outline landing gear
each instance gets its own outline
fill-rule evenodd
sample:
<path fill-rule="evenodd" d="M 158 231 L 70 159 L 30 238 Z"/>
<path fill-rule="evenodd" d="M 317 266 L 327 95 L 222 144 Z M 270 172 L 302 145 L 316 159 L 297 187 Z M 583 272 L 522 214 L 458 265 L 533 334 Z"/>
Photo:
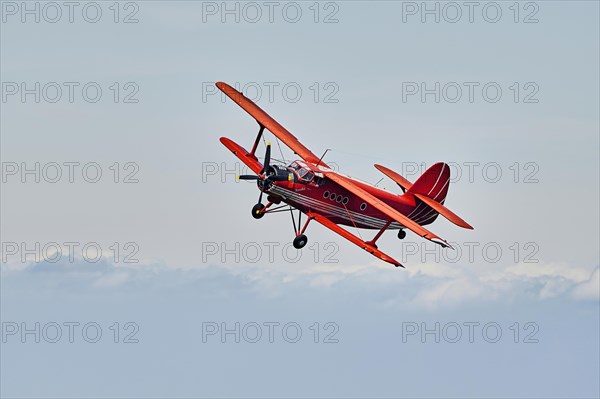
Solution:
<path fill-rule="evenodd" d="M 400 239 L 404 239 L 406 236 L 406 232 L 402 229 L 400 229 L 398 233 L 398 238 Z"/>
<path fill-rule="evenodd" d="M 307 244 L 308 240 L 307 236 L 303 234 L 299 234 L 293 241 L 293 244 L 294 248 L 299 249 L 301 249 Z"/>
<path fill-rule="evenodd" d="M 312 218 L 308 218 L 301 229 L 301 218 L 302 212 L 298 209 L 298 222 L 297 226 L 294 218 L 292 209 L 290 206 L 290 213 L 292 217 L 292 220 L 296 236 L 293 241 L 293 246 L 297 249 L 301 249 L 307 244 L 308 240 L 307 236 L 303 233 L 307 230 L 308 225 Z"/>
<path fill-rule="evenodd" d="M 308 242 L 308 238 L 304 233 L 309 223 L 312 218 L 308 218 L 302 227 L 301 222 L 301 215 L 302 213 L 299 209 L 298 216 L 298 223 L 297 225 L 293 214 L 293 210 L 290 205 L 289 209 L 292 219 L 294 230 L 296 236 L 293 241 L 293 246 L 297 249 L 301 249 L 306 246 Z M 260 219 L 267 213 L 282 212 L 285 205 L 272 209 L 270 208 L 274 202 L 270 201 L 265 206 L 260 202 L 253 206 L 252 211 L 252 216 L 256 219 Z"/>
<path fill-rule="evenodd" d="M 240 180 L 256 180 L 260 191 L 258 202 L 252 209 L 252 215 L 255 219 L 259 219 L 263 217 L 266 211 L 273 203 L 270 199 L 268 203 L 265 207 L 262 202 L 263 193 L 269 190 L 275 181 L 281 181 L 288 180 L 288 176 L 281 176 L 277 175 L 278 168 L 274 166 L 270 166 L 270 161 L 271 147 L 269 142 L 266 147 L 265 157 L 263 170 L 257 175 L 239 175 Z M 261 125 L 260 130 L 254 145 L 253 149 L 250 154 L 253 156 L 265 126 Z"/>
<path fill-rule="evenodd" d="M 263 217 L 264 216 L 264 212 L 262 211 L 266 208 L 265 207 L 262 203 L 257 203 L 259 204 L 254 205 L 252 209 L 252 215 L 255 219 L 259 219 Z"/>

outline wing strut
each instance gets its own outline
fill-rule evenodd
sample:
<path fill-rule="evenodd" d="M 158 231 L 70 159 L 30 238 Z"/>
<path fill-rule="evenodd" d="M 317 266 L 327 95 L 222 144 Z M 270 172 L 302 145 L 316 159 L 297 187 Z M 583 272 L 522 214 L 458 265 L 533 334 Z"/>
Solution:
<path fill-rule="evenodd" d="M 397 267 L 405 267 L 388 255 L 379 250 L 375 245 L 364 241 L 355 235 L 349 232 L 322 215 L 309 211 L 307 214 L 308 217 L 318 222 L 358 246 L 380 259 L 384 261 L 392 264 Z"/>
<path fill-rule="evenodd" d="M 259 123 L 260 128 L 257 136 L 251 151 L 250 154 L 251 156 L 255 156 L 255 153 L 259 143 L 264 131 L 265 127 Z"/>
<path fill-rule="evenodd" d="M 376 247 L 376 242 L 387 228 L 391 225 L 392 221 L 393 220 L 389 220 L 375 236 L 373 239 L 367 242 L 368 243 Z"/>

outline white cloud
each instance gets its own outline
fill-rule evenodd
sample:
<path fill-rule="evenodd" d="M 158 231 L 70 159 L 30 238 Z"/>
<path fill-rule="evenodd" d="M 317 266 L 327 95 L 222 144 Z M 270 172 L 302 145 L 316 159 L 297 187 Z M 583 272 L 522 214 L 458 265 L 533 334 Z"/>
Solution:
<path fill-rule="evenodd" d="M 91 265 L 83 261 L 66 264 L 34 264 L 27 267 L 3 266 L 1 271 L 5 276 L 20 271 L 55 271 L 73 281 L 80 280 L 94 288 L 103 289 L 124 286 L 157 274 L 174 278 L 174 284 L 186 284 L 192 279 L 199 281 L 213 279 L 223 295 L 236 294 L 240 288 L 264 298 L 278 298 L 293 290 L 305 292 L 339 288 L 362 294 L 367 292 L 379 306 L 397 308 L 411 307 L 434 309 L 454 307 L 485 302 L 532 300 L 542 301 L 560 297 L 571 300 L 598 300 L 600 289 L 599 268 L 576 267 L 563 263 L 523 263 L 503 268 L 499 265 L 488 265 L 425 263 L 411 266 L 405 270 L 392 268 L 379 263 L 351 265 L 336 263 L 309 266 L 272 264 L 199 265 L 194 267 L 175 268 L 153 264 L 113 265 L 106 259 L 101 264 Z M 177 273 L 184 271 L 183 277 Z"/>
<path fill-rule="evenodd" d="M 589 279 L 575 286 L 572 292 L 574 298 L 579 299 L 600 300 L 600 266 L 593 271 L 593 272 Z"/>
<path fill-rule="evenodd" d="M 93 284 L 95 287 L 106 288 L 111 288 L 120 286 L 127 282 L 130 278 L 129 274 L 125 272 L 118 271 L 113 273 L 105 274 L 101 275 L 95 280 Z"/>

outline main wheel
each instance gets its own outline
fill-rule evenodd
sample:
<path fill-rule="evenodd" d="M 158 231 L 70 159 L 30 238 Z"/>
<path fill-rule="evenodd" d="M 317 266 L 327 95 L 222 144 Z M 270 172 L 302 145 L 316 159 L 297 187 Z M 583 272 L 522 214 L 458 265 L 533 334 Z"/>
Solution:
<path fill-rule="evenodd" d="M 400 239 L 404 239 L 406 236 L 406 232 L 402 229 L 400 229 L 398 233 L 398 238 Z"/>
<path fill-rule="evenodd" d="M 308 241 L 307 235 L 302 234 L 298 236 L 293 240 L 293 244 L 294 248 L 299 249 L 303 248 L 307 243 Z"/>
<path fill-rule="evenodd" d="M 261 211 L 264 209 L 264 205 L 260 203 L 257 204 L 252 207 L 252 215 L 255 219 L 259 219 L 263 217 L 264 215 L 265 214 Z"/>

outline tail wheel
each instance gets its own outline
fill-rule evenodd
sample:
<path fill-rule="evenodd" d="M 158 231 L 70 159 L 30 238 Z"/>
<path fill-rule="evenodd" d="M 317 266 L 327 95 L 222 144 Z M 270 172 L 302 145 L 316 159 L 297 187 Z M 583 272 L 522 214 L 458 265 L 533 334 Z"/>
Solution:
<path fill-rule="evenodd" d="M 298 235 L 293 241 L 293 244 L 294 248 L 299 249 L 301 249 L 307 244 L 308 240 L 307 236 L 303 234 L 300 234 L 302 235 Z"/>
<path fill-rule="evenodd" d="M 404 239 L 406 236 L 406 232 L 402 229 L 400 229 L 398 233 L 398 238 L 400 239 Z"/>

